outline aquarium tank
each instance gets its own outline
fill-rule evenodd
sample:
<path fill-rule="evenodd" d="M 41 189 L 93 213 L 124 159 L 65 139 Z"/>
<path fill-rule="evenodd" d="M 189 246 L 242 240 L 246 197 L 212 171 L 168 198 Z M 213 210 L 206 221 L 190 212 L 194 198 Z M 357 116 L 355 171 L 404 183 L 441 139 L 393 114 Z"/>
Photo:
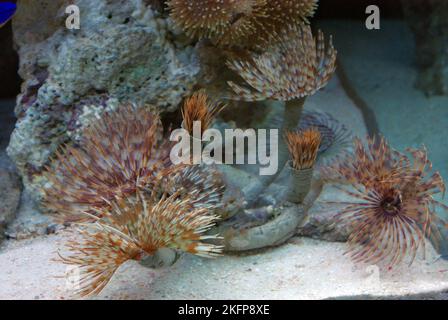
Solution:
<path fill-rule="evenodd" d="M 448 201 L 445 195 L 448 172 L 448 1 L 441 0 L 126 0 L 0 0 L 0 299 L 256 300 L 381 299 L 448 299 Z M 195 314 L 186 306 L 178 312 Z"/>

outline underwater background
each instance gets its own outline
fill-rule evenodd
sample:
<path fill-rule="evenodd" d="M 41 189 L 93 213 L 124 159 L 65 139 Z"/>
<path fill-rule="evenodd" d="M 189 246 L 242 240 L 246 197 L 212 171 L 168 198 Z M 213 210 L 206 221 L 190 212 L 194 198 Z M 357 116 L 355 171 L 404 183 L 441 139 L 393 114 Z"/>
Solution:
<path fill-rule="evenodd" d="M 446 0 L 380 1 L 321 0 L 310 22 L 314 35 L 319 28 L 325 34 L 325 46 L 330 35 L 337 53 L 336 70 L 305 101 L 301 128 L 319 126 L 342 138 L 328 139 L 329 149 L 321 148 L 309 194 L 309 203 L 299 204 L 300 220 L 293 236 L 286 240 L 252 248 L 256 251 L 233 253 L 211 261 L 186 254 L 169 269 L 143 269 L 137 264 L 124 265 L 99 297 L 122 299 L 229 299 L 307 299 L 358 297 L 417 297 L 444 298 L 448 285 L 447 273 L 448 234 L 443 221 L 448 218 L 446 208 L 436 207 L 437 229 L 442 233 L 434 251 L 429 245 L 427 260 L 417 259 L 411 267 L 404 265 L 389 273 L 381 271 L 377 281 L 375 270 L 356 266 L 344 252 L 350 232 L 342 225 L 335 225 L 334 217 L 340 206 L 329 204 L 350 201 L 337 188 L 325 183 L 320 168 L 338 162 L 344 149 L 352 150 L 351 138 L 384 135 L 391 147 L 399 151 L 425 146 L 434 170 L 448 180 L 448 7 Z M 80 145 L 88 127 L 108 117 L 104 115 L 120 109 L 120 105 L 128 101 L 158 107 L 163 129 L 182 126 L 182 104 L 198 90 L 205 89 L 210 97 L 227 102 L 227 106 L 216 118 L 214 128 L 281 128 L 282 103 L 261 103 L 228 99 L 230 91 L 226 82 L 237 79 L 224 64 L 227 59 L 239 57 L 240 51 L 190 36 L 174 23 L 164 1 L 152 0 L 113 1 L 18 0 L 15 16 L 0 29 L 0 204 L 0 264 L 6 271 L 0 275 L 0 298 L 58 299 L 71 297 L 65 281 L 53 277 L 67 272 L 64 264 L 53 262 L 54 252 L 63 248 L 69 223 L 60 221 L 51 209 L 72 208 L 64 203 L 46 205 L 48 194 L 55 198 L 64 195 L 66 180 L 59 181 L 61 191 L 45 191 L 49 183 L 46 174 L 62 145 Z M 285 211 L 278 196 L 288 193 L 288 172 L 283 171 L 264 191 L 260 206 L 248 209 L 238 225 L 261 226 Z M 223 196 L 228 207 L 237 206 L 246 184 L 257 185 L 257 166 L 237 165 L 235 171 L 224 169 L 226 178 L 242 190 Z M 67 30 L 65 8 L 71 4 L 78 5 L 82 14 L 80 30 Z M 366 29 L 366 8 L 377 4 L 381 15 L 379 31 Z M 115 123 L 138 121 L 123 114 Z M 439 191 L 434 198 L 447 206 L 448 202 Z M 208 189 L 201 185 L 200 192 Z"/>

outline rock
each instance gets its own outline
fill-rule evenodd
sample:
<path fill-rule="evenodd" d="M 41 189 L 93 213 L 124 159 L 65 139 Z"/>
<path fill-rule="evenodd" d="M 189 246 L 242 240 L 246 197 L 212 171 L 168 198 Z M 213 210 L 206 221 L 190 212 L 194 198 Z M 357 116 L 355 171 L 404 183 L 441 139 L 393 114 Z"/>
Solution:
<path fill-rule="evenodd" d="M 21 192 L 21 185 L 20 180 L 17 174 L 9 170 L 0 167 L 0 234 L 0 241 L 4 238 L 6 226 L 13 221 L 16 215 L 16 212 L 19 204 Z"/>
<path fill-rule="evenodd" d="M 197 80 L 199 70 L 194 46 L 173 42 L 171 32 L 171 21 L 152 9 L 143 0 L 121 1 L 99 1 L 81 0 L 71 1 L 81 9 L 81 29 L 68 31 L 65 26 L 65 0 L 19 0 L 17 13 L 13 21 L 14 39 L 20 59 L 19 75 L 24 79 L 15 112 L 18 118 L 18 122 L 10 141 L 8 152 L 23 178 L 24 184 L 34 199 L 39 199 L 39 189 L 45 182 L 40 173 L 61 143 L 72 141 L 79 137 L 79 131 L 93 119 L 97 119 L 104 111 L 113 108 L 118 102 L 133 101 L 142 104 L 152 104 L 158 106 L 162 112 L 175 110 L 184 97 L 190 93 Z"/>
<path fill-rule="evenodd" d="M 55 223 L 54 216 L 42 213 L 38 210 L 38 206 L 31 196 L 29 190 L 24 190 L 21 197 L 15 220 L 9 225 L 5 232 L 7 237 L 10 239 L 15 239 L 20 240 L 51 234 L 62 228 L 63 226 Z"/>
<path fill-rule="evenodd" d="M 317 239 L 339 242 L 343 242 L 347 240 L 350 230 L 336 223 L 334 218 L 340 208 L 332 202 L 340 202 L 353 200 L 335 186 L 331 184 L 325 184 L 319 196 L 309 210 L 306 217 L 298 231 L 298 235 L 305 236 Z"/>
<path fill-rule="evenodd" d="M 448 2 L 441 0 L 402 0 L 405 18 L 414 35 L 416 46 L 416 60 L 419 73 L 416 86 L 429 95 L 448 95 Z"/>

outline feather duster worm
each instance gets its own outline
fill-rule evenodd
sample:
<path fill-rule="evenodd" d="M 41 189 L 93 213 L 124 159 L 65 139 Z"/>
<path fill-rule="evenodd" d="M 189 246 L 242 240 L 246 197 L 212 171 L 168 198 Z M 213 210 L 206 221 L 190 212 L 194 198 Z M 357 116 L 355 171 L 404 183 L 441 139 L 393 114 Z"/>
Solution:
<path fill-rule="evenodd" d="M 233 99 L 249 101 L 257 101 L 271 99 L 285 102 L 285 108 L 282 127 L 283 132 L 296 129 L 300 120 L 306 96 L 311 95 L 326 85 L 335 70 L 336 58 L 337 53 L 332 44 L 331 37 L 327 48 L 325 45 L 323 33 L 319 31 L 317 38 L 314 40 L 310 26 L 292 26 L 282 31 L 279 35 L 279 41 L 274 43 L 261 55 L 253 54 L 250 59 L 228 62 L 228 66 L 242 77 L 248 86 L 240 85 L 230 81 L 229 85 L 234 91 Z M 288 149 L 283 138 L 279 145 L 279 168 L 283 168 L 288 158 Z M 264 179 L 267 181 L 262 185 L 269 185 L 278 175 L 273 175 Z M 250 195 L 257 196 L 261 191 L 258 187 L 250 191 Z M 249 195 L 249 202 L 254 202 Z"/>
<path fill-rule="evenodd" d="M 217 172 L 211 167 L 200 167 L 176 166 L 172 165 L 169 156 L 172 144 L 163 140 L 163 129 L 158 115 L 148 108 L 138 108 L 130 105 L 126 105 L 113 112 L 103 114 L 101 121 L 94 123 L 85 130 L 80 146 L 67 146 L 63 152 L 59 152 L 53 165 L 49 167 L 45 175 L 51 183 L 44 191 L 45 195 L 44 205 L 49 209 L 58 213 L 67 221 L 77 221 L 85 218 L 84 211 L 93 212 L 97 209 L 109 207 L 109 201 L 135 194 L 139 190 L 153 190 L 157 186 L 159 193 L 173 192 L 163 188 L 169 185 L 157 183 L 161 180 L 175 179 L 181 186 L 184 180 L 199 198 L 190 200 L 208 206 L 218 204 L 222 188 L 222 184 Z M 203 179 L 190 179 L 191 176 L 203 177 Z"/>
<path fill-rule="evenodd" d="M 201 125 L 201 134 L 210 127 L 215 117 L 225 106 L 219 103 L 214 102 L 210 101 L 209 97 L 203 92 L 199 91 L 194 94 L 189 98 L 185 102 L 182 109 L 183 123 L 183 127 L 193 136 L 193 126 L 195 121 L 200 121 Z"/>
<path fill-rule="evenodd" d="M 167 3 L 171 10 L 171 19 L 189 35 L 198 38 L 208 38 L 218 44 L 225 45 L 246 45 L 255 44 L 260 45 L 261 42 L 267 42 L 271 39 L 287 25 L 295 25 L 308 22 L 308 17 L 312 16 L 317 6 L 317 0 L 237 0 L 171 0 Z"/>
<path fill-rule="evenodd" d="M 317 158 L 317 156 L 321 141 L 321 134 L 317 129 L 311 128 L 300 132 L 286 132 L 286 139 L 288 148 L 292 158 L 292 167 L 296 170 L 301 170 L 313 168 Z"/>
<path fill-rule="evenodd" d="M 309 112 L 305 111 L 301 118 L 298 131 L 303 131 L 312 128 L 317 129 L 321 135 L 321 141 L 318 152 L 318 162 L 323 166 L 327 165 L 339 155 L 347 151 L 351 145 L 352 139 L 352 133 L 345 125 L 341 123 L 328 113 L 318 112 Z"/>
<path fill-rule="evenodd" d="M 289 26 L 297 26 L 309 23 L 309 18 L 313 16 L 317 7 L 318 0 L 269 0 L 263 8 L 265 14 L 252 15 L 252 25 L 255 27 L 249 30 L 252 31 L 244 34 L 238 34 L 232 37 L 232 32 L 226 33 L 221 42 L 227 44 L 238 44 L 243 45 L 247 43 L 254 44 L 259 48 L 271 42 L 277 41 L 277 35 Z"/>
<path fill-rule="evenodd" d="M 293 130 L 298 125 L 302 111 L 305 97 L 313 94 L 327 84 L 336 67 L 336 51 L 333 47 L 331 37 L 327 49 L 325 46 L 323 33 L 319 31 L 317 39 L 314 39 L 309 25 L 308 26 L 291 27 L 283 31 L 279 36 L 280 41 L 268 48 L 266 52 L 260 55 L 254 55 L 249 60 L 228 62 L 228 66 L 242 77 L 249 86 L 242 86 L 233 82 L 227 82 L 236 94 L 231 98 L 249 101 L 257 101 L 269 99 L 281 101 L 286 101 L 283 130 Z"/>
<path fill-rule="evenodd" d="M 204 91 L 198 91 L 190 97 L 186 99 L 182 108 L 182 118 L 183 116 L 182 128 L 186 130 L 190 137 L 190 164 L 200 164 L 202 161 L 202 153 L 198 154 L 194 152 L 195 146 L 200 147 L 202 151 L 203 144 L 202 137 L 205 131 L 210 128 L 215 117 L 226 105 L 213 101 L 211 101 Z M 194 128 L 199 124 L 200 126 L 200 130 Z"/>
<path fill-rule="evenodd" d="M 251 59 L 243 61 L 234 61 L 228 62 L 228 66 L 242 77 L 250 87 L 241 86 L 233 82 L 228 83 L 236 95 L 232 98 L 248 101 L 257 101 L 269 99 L 284 101 L 299 99 L 313 94 L 326 85 L 335 70 L 337 52 L 333 46 L 331 38 L 326 49 L 323 33 L 319 31 L 315 40 L 309 26 L 294 26 L 282 31 L 279 35 L 279 41 L 267 49 L 265 53 L 258 55 L 254 54 Z"/>
<path fill-rule="evenodd" d="M 223 203 L 224 191 L 225 187 L 222 174 L 211 165 L 186 165 L 188 166 L 177 167 L 162 178 L 160 180 L 159 188 L 154 188 L 161 194 L 177 194 L 182 197 L 189 197 L 192 208 L 205 208 L 211 210 L 218 210 L 223 209 L 228 205 Z"/>
<path fill-rule="evenodd" d="M 420 249 L 425 250 L 425 237 L 440 236 L 435 224 L 439 219 L 434 211 L 436 206 L 446 207 L 432 197 L 437 194 L 445 192 L 445 185 L 439 173 L 430 174 L 432 167 L 425 149 L 419 150 L 409 149 L 411 157 L 391 149 L 385 140 L 381 139 L 369 139 L 367 149 L 359 139 L 355 139 L 355 154 L 346 157 L 328 169 L 328 174 L 350 184 L 353 188 L 342 188 L 346 193 L 355 199 L 353 202 L 346 202 L 340 203 L 346 207 L 337 214 L 337 222 L 349 227 L 353 230 L 348 239 L 349 247 L 347 254 L 356 262 L 372 264 L 380 263 L 390 268 L 408 258 L 411 265 Z"/>
<path fill-rule="evenodd" d="M 187 33 L 190 37 L 203 38 L 218 39 L 228 32 L 232 32 L 233 36 L 242 35 L 246 34 L 250 30 L 254 28 L 251 18 L 265 14 L 263 8 L 266 4 L 267 0 L 170 0 L 167 3 L 171 11 L 171 17 L 175 23 Z"/>
<path fill-rule="evenodd" d="M 321 134 L 315 129 L 309 129 L 302 132 L 286 132 L 286 139 L 288 148 L 292 158 L 289 168 L 290 172 L 290 182 L 288 200 L 294 203 L 302 203 L 309 192 L 311 186 L 311 182 L 313 174 L 313 169 L 316 162 L 318 152 L 321 140 Z"/>
<path fill-rule="evenodd" d="M 114 274 L 121 265 L 130 260 L 142 261 L 148 257 L 155 255 L 158 250 L 166 248 L 178 250 L 205 257 L 215 257 L 221 253 L 222 247 L 202 242 L 203 240 L 216 239 L 216 235 L 204 235 L 218 218 L 210 214 L 206 208 L 192 208 L 190 197 L 181 197 L 175 193 L 170 196 L 146 195 L 142 192 L 137 192 L 135 195 L 113 201 L 108 208 L 99 209 L 94 223 L 81 225 L 76 229 L 72 239 L 66 245 L 66 252 L 60 255 L 60 260 L 64 263 L 73 267 L 77 267 L 79 272 L 79 281 L 75 294 L 82 297 L 98 294 L 109 282 Z"/>

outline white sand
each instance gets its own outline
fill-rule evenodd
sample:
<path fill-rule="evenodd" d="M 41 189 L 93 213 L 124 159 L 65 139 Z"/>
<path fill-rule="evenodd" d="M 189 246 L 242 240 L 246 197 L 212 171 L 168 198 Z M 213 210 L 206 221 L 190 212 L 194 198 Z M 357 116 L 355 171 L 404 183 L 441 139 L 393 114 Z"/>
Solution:
<path fill-rule="evenodd" d="M 343 256 L 346 244 L 324 242 L 307 239 L 295 238 L 284 246 L 253 255 L 239 256 L 228 256 L 212 260 L 204 259 L 191 256 L 184 256 L 172 267 L 162 270 L 146 269 L 131 261 L 122 267 L 99 297 L 103 299 L 318 299 L 372 295 L 381 297 L 413 295 L 422 296 L 429 293 L 433 296 L 448 289 L 448 262 L 431 258 L 416 261 L 411 268 L 402 267 L 393 271 L 378 274 L 367 267 L 355 267 L 347 257 Z M 62 264 L 52 261 L 60 244 L 60 240 L 65 237 L 65 231 L 60 234 L 24 241 L 8 241 L 4 249 L 0 254 L 0 265 L 2 269 L 0 276 L 0 299 L 70 299 L 70 291 L 64 276 L 66 268 Z"/>

